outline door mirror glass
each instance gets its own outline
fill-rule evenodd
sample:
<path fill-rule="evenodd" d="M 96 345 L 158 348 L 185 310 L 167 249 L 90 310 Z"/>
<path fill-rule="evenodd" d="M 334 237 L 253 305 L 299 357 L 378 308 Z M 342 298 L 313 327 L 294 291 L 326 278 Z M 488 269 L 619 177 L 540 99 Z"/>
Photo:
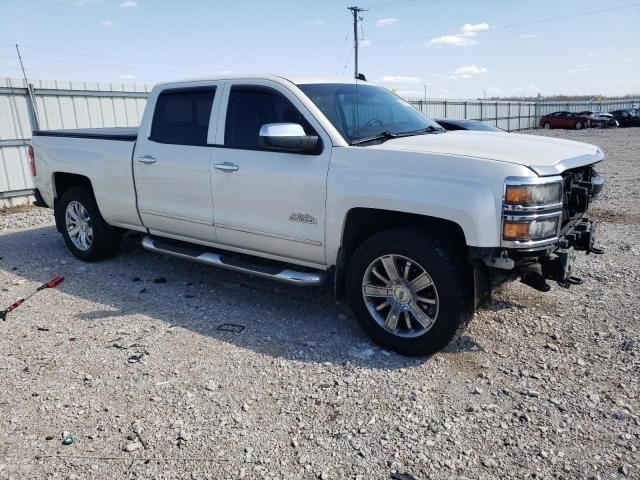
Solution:
<path fill-rule="evenodd" d="M 296 123 L 272 123 L 262 125 L 259 132 L 259 138 L 260 146 L 264 148 L 280 149 L 298 152 L 306 152 L 314 150 L 318 143 L 318 137 L 314 135 L 307 135 L 301 125 Z"/>

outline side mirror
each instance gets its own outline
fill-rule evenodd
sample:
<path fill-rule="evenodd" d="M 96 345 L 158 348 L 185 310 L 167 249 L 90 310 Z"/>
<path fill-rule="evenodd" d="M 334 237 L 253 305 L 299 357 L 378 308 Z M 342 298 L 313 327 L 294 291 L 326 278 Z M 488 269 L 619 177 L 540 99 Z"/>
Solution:
<path fill-rule="evenodd" d="M 294 123 L 273 123 L 262 125 L 259 132 L 259 143 L 261 147 L 286 150 L 294 152 L 308 152 L 314 150 L 318 144 L 318 137 L 307 135 L 301 125 Z"/>

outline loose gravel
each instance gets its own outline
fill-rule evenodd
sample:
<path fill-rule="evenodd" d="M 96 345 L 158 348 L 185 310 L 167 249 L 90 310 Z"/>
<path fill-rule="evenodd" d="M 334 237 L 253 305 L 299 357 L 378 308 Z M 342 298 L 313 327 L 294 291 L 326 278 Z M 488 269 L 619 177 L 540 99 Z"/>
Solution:
<path fill-rule="evenodd" d="M 48 211 L 36 209 L 24 214 L 0 214 L 0 305 L 10 303 L 57 274 L 67 277 L 59 289 L 40 292 L 0 323 L 0 478 L 53 478 L 60 479 L 163 478 L 390 479 L 392 473 L 411 474 L 415 479 L 640 478 L 639 370 L 640 320 L 640 174 L 640 130 L 535 131 L 530 133 L 600 144 L 608 158 L 598 169 L 607 177 L 606 191 L 592 207 L 607 254 L 580 256 L 577 269 L 585 284 L 567 289 L 555 286 L 546 295 L 514 282 L 496 295 L 489 309 L 478 313 L 463 337 L 446 351 L 429 359 L 409 359 L 381 349 L 370 342 L 346 309 L 334 306 L 330 289 L 297 289 L 146 252 L 139 248 L 135 237 L 128 240 L 118 258 L 94 264 L 83 264 L 68 253 Z M 242 332 L 219 329 L 222 324 L 242 325 Z"/>

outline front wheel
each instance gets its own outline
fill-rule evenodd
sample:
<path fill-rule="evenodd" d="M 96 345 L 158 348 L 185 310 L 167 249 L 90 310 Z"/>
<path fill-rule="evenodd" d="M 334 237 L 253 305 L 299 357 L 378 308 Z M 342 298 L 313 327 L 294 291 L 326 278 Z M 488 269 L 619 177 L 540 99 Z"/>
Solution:
<path fill-rule="evenodd" d="M 581 130 L 583 127 L 583 126 L 582 122 L 577 122 L 575 126 L 576 131 L 577 130 Z"/>
<path fill-rule="evenodd" d="M 551 124 L 549 122 L 545 122 L 543 126 L 545 130 L 546 129 L 551 129 Z"/>
<path fill-rule="evenodd" d="M 119 248 L 121 236 L 119 230 L 107 224 L 101 215 L 91 189 L 87 187 L 73 187 L 64 193 L 56 210 L 57 223 L 62 226 L 62 232 L 65 243 L 72 254 L 84 261 L 98 261 L 113 256 Z"/>
<path fill-rule="evenodd" d="M 365 241 L 355 252 L 349 264 L 347 275 L 347 292 L 350 304 L 355 316 L 366 332 L 378 343 L 384 347 L 406 355 L 428 355 L 438 352 L 462 333 L 473 315 L 473 292 L 471 270 L 463 255 L 455 251 L 439 236 L 423 230 L 399 229 L 379 233 Z"/>

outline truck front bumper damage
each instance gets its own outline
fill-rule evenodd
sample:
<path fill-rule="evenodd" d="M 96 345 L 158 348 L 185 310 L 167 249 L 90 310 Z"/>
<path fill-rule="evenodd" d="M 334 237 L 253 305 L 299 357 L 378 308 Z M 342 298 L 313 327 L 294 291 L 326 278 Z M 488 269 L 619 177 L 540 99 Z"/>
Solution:
<path fill-rule="evenodd" d="M 601 247 L 596 246 L 597 240 L 597 227 L 596 222 L 584 216 L 562 235 L 558 242 L 541 250 L 531 251 L 519 251 L 515 249 L 493 248 L 470 248 L 470 257 L 474 266 L 476 291 L 476 305 L 481 306 L 487 303 L 493 290 L 504 283 L 519 279 L 523 283 L 542 292 L 548 291 L 550 287 L 547 281 L 555 281 L 565 288 L 582 283 L 581 279 L 575 275 L 574 266 L 576 259 L 576 252 L 581 251 L 597 254 L 604 253 Z"/>

